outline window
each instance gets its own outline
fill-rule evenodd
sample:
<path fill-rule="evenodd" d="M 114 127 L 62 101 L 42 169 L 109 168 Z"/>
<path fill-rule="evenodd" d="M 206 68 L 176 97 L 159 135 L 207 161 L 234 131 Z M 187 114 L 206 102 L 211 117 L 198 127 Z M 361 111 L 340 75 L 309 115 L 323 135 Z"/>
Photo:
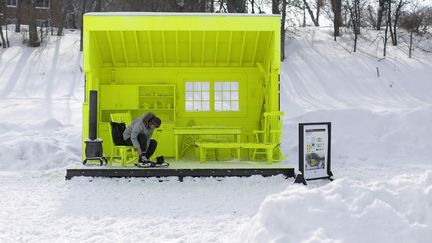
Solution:
<path fill-rule="evenodd" d="M 48 20 L 46 20 L 36 19 L 36 25 L 39 27 L 45 26 L 48 27 Z"/>
<path fill-rule="evenodd" d="M 210 111 L 210 82 L 200 82 L 197 81 L 193 82 L 186 82 L 185 85 L 186 85 L 185 90 L 185 110 L 188 111 Z"/>
<path fill-rule="evenodd" d="M 200 81 L 189 81 L 185 83 L 185 111 L 210 111 L 212 110 L 217 112 L 234 111 L 239 111 L 239 85 L 238 81 L 217 81 L 213 82 L 207 81 L 202 82 Z M 214 96 L 209 96 L 211 92 Z M 214 104 L 211 108 L 210 104 Z"/>
<path fill-rule="evenodd" d="M 17 7 L 17 1 L 19 0 L 6 0 L 6 6 L 9 7 Z"/>
<path fill-rule="evenodd" d="M 17 23 L 17 19 L 15 18 L 6 18 L 6 24 L 16 24 Z"/>
<path fill-rule="evenodd" d="M 36 8 L 48 8 L 49 10 L 50 6 L 50 0 L 36 0 Z"/>
<path fill-rule="evenodd" d="M 232 82 L 214 82 L 214 107 L 215 111 L 239 111 L 239 93 L 238 84 L 237 80 Z"/>

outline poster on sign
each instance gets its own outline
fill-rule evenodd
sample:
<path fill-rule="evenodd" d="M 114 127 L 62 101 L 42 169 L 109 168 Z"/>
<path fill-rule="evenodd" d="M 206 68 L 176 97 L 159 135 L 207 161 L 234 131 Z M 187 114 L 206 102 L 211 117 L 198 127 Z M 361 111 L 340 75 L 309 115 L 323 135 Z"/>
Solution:
<path fill-rule="evenodd" d="M 323 122 L 321 123 L 299 123 L 299 169 L 306 180 L 331 178 L 332 174 L 330 170 L 331 154 L 331 122 Z"/>

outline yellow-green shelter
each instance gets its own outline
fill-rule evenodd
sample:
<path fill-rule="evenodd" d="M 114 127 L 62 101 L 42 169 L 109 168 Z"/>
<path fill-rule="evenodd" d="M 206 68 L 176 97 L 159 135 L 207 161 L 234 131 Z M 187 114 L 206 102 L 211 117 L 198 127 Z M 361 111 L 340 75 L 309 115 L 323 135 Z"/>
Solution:
<path fill-rule="evenodd" d="M 151 111 L 162 119 L 162 126 L 153 134 L 159 145 L 154 156 L 161 155 L 178 160 L 186 159 L 198 160 L 198 153 L 202 162 L 209 159 L 222 160 L 229 160 L 233 157 L 242 160 L 254 160 L 267 154 L 254 156 L 261 149 L 271 148 L 273 160 L 282 157 L 279 150 L 282 114 L 280 110 L 279 96 L 280 48 L 280 15 L 225 14 L 135 13 L 87 13 L 84 17 L 84 39 L 83 50 L 85 81 L 85 99 L 83 105 L 83 144 L 88 135 L 88 98 L 90 90 L 98 90 L 97 127 L 97 136 L 103 139 L 103 151 L 109 157 L 113 145 L 110 130 L 111 113 L 129 113 L 132 119 Z M 206 152 L 207 149 L 215 149 L 214 153 Z"/>

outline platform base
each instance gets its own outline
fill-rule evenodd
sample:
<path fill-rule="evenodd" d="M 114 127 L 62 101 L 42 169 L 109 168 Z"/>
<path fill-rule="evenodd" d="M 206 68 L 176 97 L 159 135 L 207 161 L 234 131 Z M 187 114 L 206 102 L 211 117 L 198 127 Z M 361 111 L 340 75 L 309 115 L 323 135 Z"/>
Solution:
<path fill-rule="evenodd" d="M 180 181 L 185 177 L 246 177 L 256 175 L 260 175 L 265 177 L 279 175 L 283 175 L 286 177 L 295 177 L 294 169 L 283 163 L 279 163 L 267 164 L 266 162 L 242 161 L 235 160 L 233 161 L 209 161 L 205 163 L 200 163 L 197 161 L 169 161 L 169 167 L 165 168 L 141 168 L 131 165 L 128 167 L 121 167 L 120 165 L 106 166 L 80 166 L 67 169 L 66 178 L 67 180 L 77 176 L 92 177 L 98 177 L 125 178 L 136 177 L 147 178 L 154 177 L 158 178 L 165 177 L 178 177 Z"/>

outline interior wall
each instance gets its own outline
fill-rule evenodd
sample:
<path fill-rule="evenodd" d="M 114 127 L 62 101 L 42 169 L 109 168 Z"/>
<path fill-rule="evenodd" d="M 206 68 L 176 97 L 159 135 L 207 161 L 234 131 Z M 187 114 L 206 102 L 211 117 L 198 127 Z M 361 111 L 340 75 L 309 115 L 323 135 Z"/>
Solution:
<path fill-rule="evenodd" d="M 233 126 L 242 127 L 245 133 L 249 133 L 258 128 L 263 102 L 263 79 L 261 74 L 257 68 L 158 68 L 103 68 L 101 71 L 100 84 L 103 85 L 109 84 L 114 85 L 144 85 L 153 84 L 166 85 L 170 84 L 176 86 L 176 117 L 175 126 L 188 126 L 192 124 L 199 126 L 207 126 L 211 125 L 224 126 Z M 202 112 L 191 112 L 185 111 L 185 81 L 239 81 L 239 99 L 240 107 L 239 111 L 221 112 L 210 111 Z M 123 97 L 129 99 L 132 97 Z"/>

